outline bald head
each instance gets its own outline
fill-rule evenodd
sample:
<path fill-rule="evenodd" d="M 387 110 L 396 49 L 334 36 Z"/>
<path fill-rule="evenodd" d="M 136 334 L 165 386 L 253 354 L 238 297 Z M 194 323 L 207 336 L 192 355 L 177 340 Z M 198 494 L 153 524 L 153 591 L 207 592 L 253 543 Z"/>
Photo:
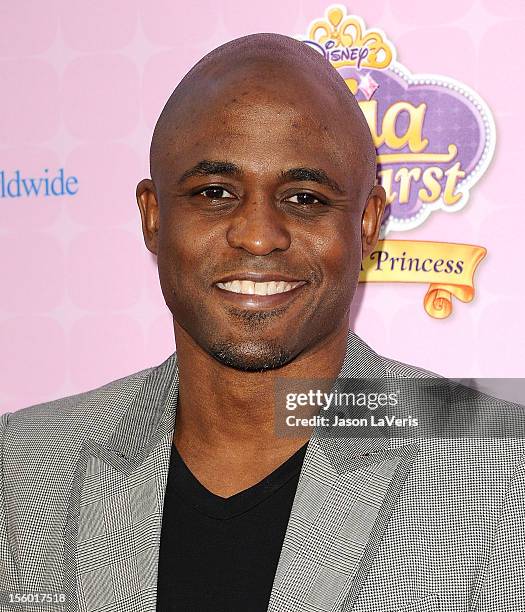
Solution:
<path fill-rule="evenodd" d="M 367 123 L 346 83 L 323 57 L 303 43 L 281 35 L 259 34 L 232 41 L 207 55 L 187 74 L 170 97 L 155 127 L 151 150 L 151 176 L 136 187 L 146 244 L 157 256 L 162 292 L 175 320 L 176 345 L 185 334 L 208 355 L 224 365 L 240 370 L 259 371 L 280 367 L 346 329 L 350 304 L 357 285 L 362 258 L 372 251 L 378 236 L 386 198 L 383 188 L 375 184 L 376 155 Z"/>
<path fill-rule="evenodd" d="M 356 169 L 363 186 L 369 189 L 376 179 L 376 154 L 369 128 L 355 98 L 340 75 L 323 56 L 304 43 L 283 35 L 275 34 L 254 34 L 231 41 L 215 49 L 200 60 L 184 77 L 169 98 L 156 124 L 151 145 L 150 158 L 151 175 L 155 181 L 168 157 L 182 145 L 191 131 L 196 129 L 200 122 L 216 118 L 220 121 L 221 111 L 226 107 L 236 107 L 240 113 L 243 107 L 266 104 L 278 114 L 280 107 L 295 110 L 293 114 L 300 123 L 302 114 L 312 119 L 319 129 L 344 144 L 341 153 L 346 155 L 356 176 Z"/>

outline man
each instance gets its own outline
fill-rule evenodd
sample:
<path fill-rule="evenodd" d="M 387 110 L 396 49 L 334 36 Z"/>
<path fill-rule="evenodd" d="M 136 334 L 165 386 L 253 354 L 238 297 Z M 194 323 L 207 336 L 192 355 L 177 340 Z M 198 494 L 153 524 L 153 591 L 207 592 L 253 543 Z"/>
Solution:
<path fill-rule="evenodd" d="M 173 314 L 177 353 L 160 365 L 81 395 L 26 409 L 3 417 L 2 492 L 0 499 L 0 589 L 6 592 L 3 610 L 12 610 L 7 594 L 51 594 L 38 610 L 60 610 L 57 594 L 64 593 L 66 610 L 324 611 L 367 612 L 451 610 L 478 612 L 525 609 L 523 521 L 525 514 L 524 449 L 522 439 L 400 439 L 321 435 L 277 436 L 275 429 L 275 385 L 278 380 L 357 378 L 393 380 L 429 376 L 423 371 L 380 357 L 347 327 L 361 261 L 375 246 L 385 205 L 385 192 L 376 183 L 375 153 L 366 122 L 344 81 L 322 57 L 305 45 L 283 36 L 263 34 L 238 39 L 211 52 L 188 73 L 169 99 L 156 125 L 151 147 L 151 178 L 141 181 L 136 190 L 146 245 L 157 257 L 164 299 Z"/>

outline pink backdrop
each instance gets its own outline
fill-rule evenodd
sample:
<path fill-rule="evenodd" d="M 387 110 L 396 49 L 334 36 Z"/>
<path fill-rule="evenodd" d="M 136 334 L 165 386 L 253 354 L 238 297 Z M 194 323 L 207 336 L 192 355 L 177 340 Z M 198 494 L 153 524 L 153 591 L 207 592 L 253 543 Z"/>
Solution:
<path fill-rule="evenodd" d="M 60 168 L 79 179 L 76 196 L 1 198 L 0 253 L 0 413 L 92 388 L 137 370 L 159 363 L 174 350 L 171 320 L 160 293 L 154 261 L 143 245 L 134 193 L 137 181 L 148 174 L 147 156 L 152 127 L 167 96 L 190 66 L 208 51 L 225 41 L 251 32 L 272 31 L 291 35 L 305 33 L 311 20 L 321 16 L 330 2 L 267 0 L 258 8 L 243 0 L 204 0 L 181 3 L 170 0 L 45 0 L 20 0 L 0 6 L 0 82 L 2 86 L 0 122 L 1 169 L 10 175 L 17 169 L 27 176 L 41 176 L 45 167 L 53 176 Z M 520 238 L 516 236 L 525 214 L 518 182 L 524 161 L 525 123 L 521 119 L 525 66 L 521 43 L 525 26 L 525 9 L 519 0 L 442 0 L 432 3 L 409 0 L 355 0 L 347 4 L 348 11 L 362 16 L 369 27 L 381 27 L 397 47 L 398 59 L 413 72 L 445 74 L 465 83 L 481 95 L 493 112 L 497 128 L 496 154 L 489 170 L 472 191 L 467 207 L 456 213 L 436 212 L 418 229 L 388 234 L 388 238 L 465 242 L 486 247 L 488 254 L 475 275 L 476 298 L 470 305 L 455 301 L 452 316 L 443 320 L 431 319 L 422 308 L 424 289 L 419 285 L 399 284 L 361 285 L 362 300 L 354 319 L 357 332 L 380 353 L 452 376 L 522 376 L 525 362 L 525 328 L 520 317 L 525 295 Z"/>

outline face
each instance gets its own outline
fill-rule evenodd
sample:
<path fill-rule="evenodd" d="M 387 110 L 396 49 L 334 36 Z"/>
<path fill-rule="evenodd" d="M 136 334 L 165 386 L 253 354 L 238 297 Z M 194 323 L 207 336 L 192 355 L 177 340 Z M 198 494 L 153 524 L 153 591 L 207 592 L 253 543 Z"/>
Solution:
<path fill-rule="evenodd" d="M 189 108 L 179 111 L 172 136 L 163 139 L 163 151 L 151 180 L 142 181 L 136 189 L 146 244 L 157 256 L 163 297 L 177 322 L 201 348 L 224 364 L 242 370 L 256 371 L 280 367 L 320 342 L 344 324 L 355 291 L 362 257 L 376 242 L 385 200 L 381 188 L 371 187 L 359 157 L 359 143 L 344 129 L 332 102 L 323 91 L 303 91 L 304 97 L 297 95 L 297 87 L 266 83 L 245 77 L 225 86 L 203 109 Z"/>

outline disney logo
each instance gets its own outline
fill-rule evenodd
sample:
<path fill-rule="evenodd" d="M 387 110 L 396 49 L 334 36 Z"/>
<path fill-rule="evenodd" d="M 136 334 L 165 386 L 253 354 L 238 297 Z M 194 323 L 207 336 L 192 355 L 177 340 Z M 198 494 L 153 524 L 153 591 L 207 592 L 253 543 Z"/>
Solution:
<path fill-rule="evenodd" d="M 313 48 L 324 56 L 328 61 L 335 62 L 345 61 L 355 63 L 357 69 L 360 69 L 361 65 L 370 54 L 370 49 L 364 46 L 344 47 L 337 47 L 335 40 L 328 40 L 323 45 L 311 40 L 304 40 L 305 43 Z"/>

